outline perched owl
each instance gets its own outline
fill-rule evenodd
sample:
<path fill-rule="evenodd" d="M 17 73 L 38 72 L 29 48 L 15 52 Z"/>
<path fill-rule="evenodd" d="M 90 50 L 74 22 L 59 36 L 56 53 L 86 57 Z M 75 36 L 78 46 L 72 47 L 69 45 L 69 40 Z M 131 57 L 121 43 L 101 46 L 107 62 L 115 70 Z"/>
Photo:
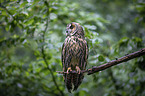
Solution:
<path fill-rule="evenodd" d="M 66 38 L 64 44 L 63 42 L 62 50 L 62 54 L 61 58 L 62 56 L 63 71 L 68 73 L 63 75 L 65 84 L 69 92 L 71 93 L 72 88 L 74 90 L 72 91 L 77 90 L 77 89 L 81 83 L 84 77 L 84 74 L 80 72 L 82 71 L 80 70 L 84 70 L 86 69 L 88 54 L 88 48 L 87 43 L 84 36 L 84 31 L 81 25 L 78 24 L 80 23 L 71 22 L 73 23 L 68 24 L 66 30 Z M 68 72 L 73 71 L 74 70 L 78 73 L 70 73 Z"/>

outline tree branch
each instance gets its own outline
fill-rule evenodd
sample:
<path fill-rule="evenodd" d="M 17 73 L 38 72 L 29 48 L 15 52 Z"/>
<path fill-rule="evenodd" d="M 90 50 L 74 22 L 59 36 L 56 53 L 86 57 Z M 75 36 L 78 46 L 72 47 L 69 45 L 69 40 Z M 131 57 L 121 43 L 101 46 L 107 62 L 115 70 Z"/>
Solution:
<path fill-rule="evenodd" d="M 144 48 L 140 50 L 135 52 L 122 57 L 115 60 L 113 60 L 109 62 L 104 64 L 97 67 L 98 66 L 95 66 L 91 68 L 86 70 L 82 70 L 81 73 L 88 73 L 88 75 L 90 75 L 97 72 L 101 71 L 113 66 L 123 62 L 125 62 L 138 57 L 145 55 L 145 48 Z M 67 72 L 64 72 L 56 71 L 61 74 L 66 74 Z M 70 73 L 78 73 L 75 71 L 70 71 L 72 72 L 68 72 Z"/>

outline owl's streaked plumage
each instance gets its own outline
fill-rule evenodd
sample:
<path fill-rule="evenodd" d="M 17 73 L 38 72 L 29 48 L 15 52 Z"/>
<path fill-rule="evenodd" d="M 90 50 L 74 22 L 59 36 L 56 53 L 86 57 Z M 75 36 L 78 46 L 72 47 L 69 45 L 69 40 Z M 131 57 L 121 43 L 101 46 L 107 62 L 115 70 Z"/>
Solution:
<path fill-rule="evenodd" d="M 75 90 L 77 90 L 78 87 L 81 83 L 84 77 L 84 74 L 80 72 L 82 71 L 80 70 L 84 70 L 86 69 L 88 54 L 88 48 L 87 43 L 84 36 L 84 31 L 81 25 L 78 24 L 80 23 L 71 22 L 73 23 L 68 24 L 66 30 L 66 38 L 64 44 L 63 42 L 62 51 L 62 57 L 63 71 L 68 73 L 66 74 L 64 74 L 64 81 L 67 88 L 70 93 L 72 89 Z M 69 72 L 73 70 L 74 70 L 78 72 L 79 73 L 75 73 L 71 74 Z"/>

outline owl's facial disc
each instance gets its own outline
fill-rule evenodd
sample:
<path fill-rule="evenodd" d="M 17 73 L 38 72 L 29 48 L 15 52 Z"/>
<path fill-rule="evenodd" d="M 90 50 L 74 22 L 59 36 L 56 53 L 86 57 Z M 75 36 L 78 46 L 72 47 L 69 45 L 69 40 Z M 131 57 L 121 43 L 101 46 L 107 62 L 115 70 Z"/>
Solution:
<path fill-rule="evenodd" d="M 74 33 L 76 33 L 78 29 L 78 25 L 75 23 L 71 23 L 67 25 L 66 34 L 66 36 L 72 36 L 76 34 Z"/>
<path fill-rule="evenodd" d="M 69 26 L 70 29 L 73 29 L 74 27 L 71 23 Z"/>
<path fill-rule="evenodd" d="M 73 31 L 74 25 L 73 27 L 72 23 L 68 25 L 67 24 L 66 35 L 67 36 L 71 36 L 71 35 Z"/>
<path fill-rule="evenodd" d="M 66 32 L 66 36 L 70 36 L 71 32 L 71 29 L 67 29 Z"/>
<path fill-rule="evenodd" d="M 70 27 L 73 28 L 72 29 L 71 36 L 75 35 L 77 33 L 78 29 L 78 25 L 74 23 L 72 23 Z M 73 27 L 71 27 L 71 26 L 72 26 Z"/>

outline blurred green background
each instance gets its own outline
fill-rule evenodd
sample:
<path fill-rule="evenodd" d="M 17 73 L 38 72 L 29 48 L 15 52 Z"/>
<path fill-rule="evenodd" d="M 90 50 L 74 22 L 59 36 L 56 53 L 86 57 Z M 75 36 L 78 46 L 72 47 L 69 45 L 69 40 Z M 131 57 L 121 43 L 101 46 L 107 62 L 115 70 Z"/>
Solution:
<path fill-rule="evenodd" d="M 141 49 L 145 47 L 145 4 L 144 0 L 0 0 L 0 96 L 59 96 L 63 95 L 68 96 L 145 96 L 145 56 L 140 57 L 118 65 L 103 71 L 96 73 L 92 75 L 85 75 L 83 82 L 76 92 L 71 93 L 73 94 L 68 93 L 65 87 L 62 75 L 56 73 L 56 71 L 62 71 L 61 56 L 61 47 L 64 41 L 65 37 L 65 31 L 66 25 L 72 22 L 77 22 L 81 24 L 84 28 L 86 37 L 89 47 L 89 56 L 87 69 L 93 66 L 98 66 L 107 62 L 123 56 L 130 53 Z"/>

